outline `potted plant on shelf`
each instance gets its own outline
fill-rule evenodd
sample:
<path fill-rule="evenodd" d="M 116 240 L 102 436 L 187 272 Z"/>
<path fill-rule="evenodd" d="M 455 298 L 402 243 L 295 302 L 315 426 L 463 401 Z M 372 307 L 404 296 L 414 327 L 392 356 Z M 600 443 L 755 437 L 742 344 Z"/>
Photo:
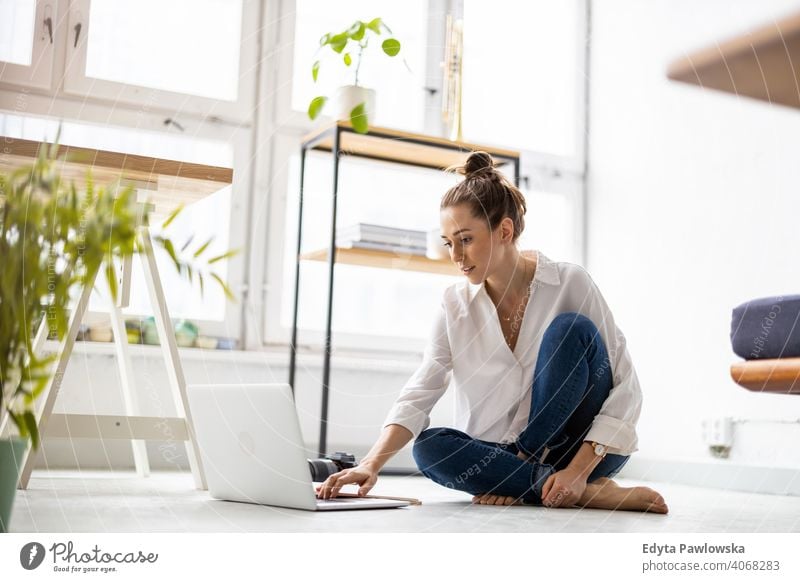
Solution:
<path fill-rule="evenodd" d="M 117 294 L 117 275 L 107 259 L 120 259 L 138 252 L 137 227 L 147 223 L 153 207 L 137 203 L 133 188 L 95 187 L 88 175 L 85 188 L 79 191 L 73 183 L 64 183 L 55 167 L 58 145 L 40 148 L 39 156 L 31 166 L 0 174 L 0 255 L 3 259 L 0 274 L 0 428 L 12 421 L 19 435 L 5 438 L 0 433 L 0 532 L 6 531 L 21 469 L 20 463 L 29 443 L 36 450 L 41 443 L 34 407 L 37 398 L 45 389 L 52 376 L 51 367 L 58 355 L 34 354 L 33 337 L 44 317 L 51 334 L 62 340 L 68 330 L 70 299 L 78 289 L 103 270 L 113 297 Z M 206 261 L 200 258 L 208 244 L 194 250 L 189 261 L 184 259 L 170 238 L 160 234 L 152 240 L 169 254 L 177 270 L 190 281 L 202 282 L 207 276 L 215 279 L 229 298 L 233 297 L 230 288 L 216 273 L 209 272 L 207 265 L 234 255 L 234 250 Z M 164 222 L 165 228 L 180 212 L 180 206 Z M 179 248 L 186 252 L 191 240 Z"/>
<path fill-rule="evenodd" d="M 359 86 L 359 75 L 363 54 L 372 39 L 376 42 L 384 31 L 391 35 L 391 30 L 379 17 L 367 22 L 358 20 L 345 30 L 338 33 L 325 33 L 320 40 L 320 45 L 315 56 L 327 47 L 339 56 L 346 67 L 355 71 L 353 84 L 340 87 L 337 92 L 335 101 L 337 119 L 350 120 L 354 130 L 360 133 L 367 133 L 369 119 L 375 115 L 375 90 Z M 308 108 L 308 117 L 313 120 L 317 118 L 329 100 L 325 95 L 312 98 Z M 401 44 L 397 39 L 390 37 L 382 41 L 381 50 L 390 57 L 394 57 L 400 52 Z M 312 76 L 315 83 L 318 79 L 321 62 L 316 59 L 312 66 Z"/>

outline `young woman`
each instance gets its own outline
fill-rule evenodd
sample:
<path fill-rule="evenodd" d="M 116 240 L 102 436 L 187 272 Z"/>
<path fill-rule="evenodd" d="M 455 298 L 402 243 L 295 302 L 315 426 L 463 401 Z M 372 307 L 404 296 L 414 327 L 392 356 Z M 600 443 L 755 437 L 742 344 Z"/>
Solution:
<path fill-rule="evenodd" d="M 359 495 L 366 495 L 376 483 L 380 468 L 413 438 L 413 456 L 422 474 L 439 484 L 473 494 L 473 503 L 501 505 L 524 504 L 563 507 L 577 506 L 667 513 L 667 505 L 657 492 L 645 487 L 622 488 L 611 480 L 637 448 L 636 424 L 641 408 L 641 390 L 624 339 L 597 287 L 584 269 L 572 264 L 551 261 L 540 252 L 521 253 L 516 243 L 524 227 L 525 202 L 521 192 L 496 170 L 490 154 L 475 151 L 458 170 L 466 178 L 448 191 L 440 202 L 442 241 L 466 280 L 447 288 L 422 365 L 407 383 L 387 417 L 381 437 L 357 467 L 332 474 L 318 489 L 319 498 L 334 498 L 345 484 L 359 484 Z M 456 399 L 456 427 L 429 428 L 429 413 L 449 385 L 451 373 Z"/>

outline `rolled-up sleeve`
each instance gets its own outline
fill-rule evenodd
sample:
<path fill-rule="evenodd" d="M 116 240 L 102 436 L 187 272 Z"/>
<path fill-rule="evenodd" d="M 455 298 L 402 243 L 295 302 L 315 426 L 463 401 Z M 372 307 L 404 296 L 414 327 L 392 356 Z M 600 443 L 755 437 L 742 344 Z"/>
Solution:
<path fill-rule="evenodd" d="M 638 450 L 638 440 L 635 428 L 640 415 L 642 403 L 642 394 L 638 378 L 629 353 L 624 335 L 616 325 L 614 318 L 605 300 L 591 277 L 584 271 L 588 283 L 587 300 L 588 315 L 597 326 L 606 346 L 610 361 L 611 372 L 613 376 L 613 386 L 600 411 L 596 416 L 585 439 L 598 442 L 607 445 L 611 454 L 629 455 Z"/>
<path fill-rule="evenodd" d="M 414 439 L 430 425 L 430 413 L 436 403 L 447 389 L 449 382 L 449 373 L 452 369 L 451 351 L 447 331 L 447 315 L 443 301 L 434 323 L 421 365 L 406 383 L 396 401 L 390 410 L 384 422 L 384 427 L 394 423 L 400 425 L 412 432 Z"/>

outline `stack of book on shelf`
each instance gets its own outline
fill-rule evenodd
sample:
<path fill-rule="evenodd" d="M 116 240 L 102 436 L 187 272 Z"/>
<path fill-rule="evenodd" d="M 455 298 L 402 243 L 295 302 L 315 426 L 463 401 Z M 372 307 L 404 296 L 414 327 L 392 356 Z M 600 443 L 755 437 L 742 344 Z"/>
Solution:
<path fill-rule="evenodd" d="M 362 223 L 357 223 L 348 227 L 337 229 L 336 245 L 340 248 L 357 248 L 407 254 L 426 255 L 426 232 Z"/>

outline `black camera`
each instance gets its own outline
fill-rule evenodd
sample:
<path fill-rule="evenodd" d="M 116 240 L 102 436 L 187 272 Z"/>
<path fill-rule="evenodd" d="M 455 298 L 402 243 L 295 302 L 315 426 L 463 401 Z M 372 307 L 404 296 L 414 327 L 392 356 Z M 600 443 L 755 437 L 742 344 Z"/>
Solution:
<path fill-rule="evenodd" d="M 354 455 L 342 452 L 337 452 L 331 455 L 326 455 L 318 459 L 308 459 L 311 474 L 313 482 L 323 482 L 331 475 L 345 469 L 357 466 Z"/>

